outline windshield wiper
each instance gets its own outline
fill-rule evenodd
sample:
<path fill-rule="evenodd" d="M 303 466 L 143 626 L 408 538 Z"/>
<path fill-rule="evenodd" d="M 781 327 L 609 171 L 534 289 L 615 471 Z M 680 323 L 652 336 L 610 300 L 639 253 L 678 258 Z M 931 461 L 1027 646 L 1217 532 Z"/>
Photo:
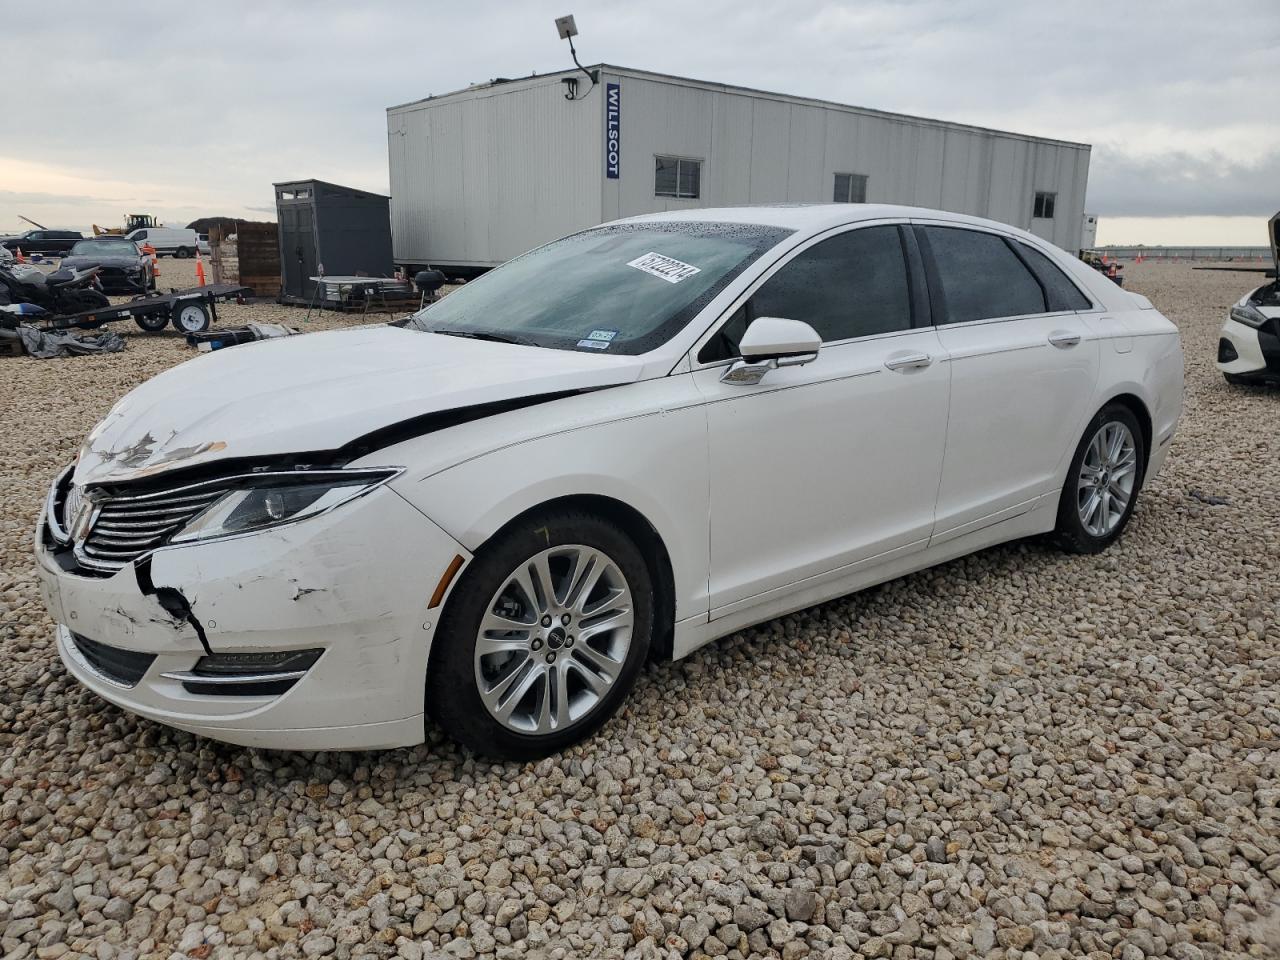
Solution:
<path fill-rule="evenodd" d="M 491 331 L 467 331 L 438 328 L 427 331 L 433 333 L 471 339 L 525 346 L 538 346 L 534 341 L 503 333 Z"/>

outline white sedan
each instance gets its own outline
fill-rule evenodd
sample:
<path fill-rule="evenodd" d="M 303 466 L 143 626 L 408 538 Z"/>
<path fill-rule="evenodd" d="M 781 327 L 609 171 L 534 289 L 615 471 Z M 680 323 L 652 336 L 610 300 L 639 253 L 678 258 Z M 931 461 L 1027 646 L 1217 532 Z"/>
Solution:
<path fill-rule="evenodd" d="M 646 657 L 679 658 L 732 631 L 1007 540 L 1051 532 L 1067 551 L 1101 551 L 1125 530 L 1141 488 L 1164 461 L 1181 409 L 1183 361 L 1177 329 L 1147 302 L 1033 235 L 986 220 L 920 209 L 873 205 L 817 205 L 702 210 L 638 217 L 573 234 L 508 263 L 401 323 L 279 339 L 208 354 L 161 374 L 123 398 L 90 434 L 75 463 L 52 483 L 35 550 L 60 654 L 70 672 L 103 697 L 144 717 L 231 743 L 311 750 L 390 747 L 422 742 L 426 714 L 475 751 L 509 759 L 542 756 L 590 735 L 619 708 Z"/>

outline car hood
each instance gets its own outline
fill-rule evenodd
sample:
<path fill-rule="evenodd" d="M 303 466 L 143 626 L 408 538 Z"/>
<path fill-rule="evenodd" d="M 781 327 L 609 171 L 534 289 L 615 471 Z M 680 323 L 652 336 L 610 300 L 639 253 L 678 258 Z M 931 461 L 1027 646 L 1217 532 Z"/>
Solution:
<path fill-rule="evenodd" d="M 77 484 L 118 482 L 217 460 L 332 451 L 372 432 L 427 414 L 529 397 L 634 382 L 644 367 L 639 357 L 613 356 L 503 344 L 380 326 L 261 341 L 208 353 L 157 375 L 122 398 L 90 434 L 79 455 L 74 476 Z"/>
<path fill-rule="evenodd" d="M 60 266 L 81 269 L 97 266 L 116 268 L 137 268 L 141 263 L 141 259 L 134 256 L 102 256 L 79 255 L 61 258 Z"/>

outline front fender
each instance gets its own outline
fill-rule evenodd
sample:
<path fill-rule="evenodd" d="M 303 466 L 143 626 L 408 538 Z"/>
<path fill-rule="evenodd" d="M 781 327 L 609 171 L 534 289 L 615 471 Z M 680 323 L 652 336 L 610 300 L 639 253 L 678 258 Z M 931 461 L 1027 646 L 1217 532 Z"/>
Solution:
<path fill-rule="evenodd" d="M 469 550 L 476 551 L 510 520 L 544 503 L 571 496 L 594 495 L 622 501 L 645 517 L 666 546 L 672 566 L 677 620 L 707 612 L 708 545 L 707 520 L 709 510 L 705 411 L 698 403 L 666 407 L 615 421 L 563 431 L 500 448 L 426 477 L 401 476 L 392 487 Z"/>

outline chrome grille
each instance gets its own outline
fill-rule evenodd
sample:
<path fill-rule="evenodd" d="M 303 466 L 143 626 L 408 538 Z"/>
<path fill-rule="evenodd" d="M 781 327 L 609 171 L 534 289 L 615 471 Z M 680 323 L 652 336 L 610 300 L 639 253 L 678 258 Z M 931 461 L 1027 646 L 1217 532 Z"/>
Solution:
<path fill-rule="evenodd" d="M 224 494 L 227 488 L 217 484 L 201 484 L 190 487 L 144 495 L 108 497 L 96 495 L 96 516 L 83 542 L 77 545 L 77 558 L 86 565 L 105 570 L 113 570 L 160 546 Z"/>

